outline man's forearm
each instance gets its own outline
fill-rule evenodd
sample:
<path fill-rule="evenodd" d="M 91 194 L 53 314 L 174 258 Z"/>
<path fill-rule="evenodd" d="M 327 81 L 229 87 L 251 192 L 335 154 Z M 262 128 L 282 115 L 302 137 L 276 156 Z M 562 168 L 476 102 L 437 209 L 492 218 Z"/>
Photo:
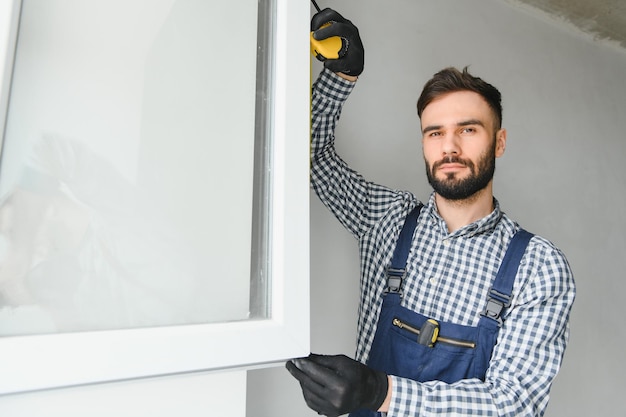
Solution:
<path fill-rule="evenodd" d="M 345 74 L 340 72 L 336 72 L 336 74 L 347 81 L 356 82 L 358 78 L 358 76 L 353 76 Z"/>

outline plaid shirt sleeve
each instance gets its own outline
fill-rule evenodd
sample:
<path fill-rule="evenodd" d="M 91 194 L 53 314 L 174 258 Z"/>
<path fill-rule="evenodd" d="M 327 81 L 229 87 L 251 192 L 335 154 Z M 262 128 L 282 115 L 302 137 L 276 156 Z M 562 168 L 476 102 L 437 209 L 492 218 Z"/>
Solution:
<path fill-rule="evenodd" d="M 335 216 L 345 228 L 358 238 L 364 234 L 394 203 L 398 203 L 406 213 L 399 218 L 407 214 L 414 198 L 409 192 L 398 191 L 367 181 L 359 174 L 350 168 L 336 153 L 334 143 L 334 131 L 341 114 L 342 107 L 356 84 L 343 79 L 329 70 L 324 69 L 314 84 L 312 92 L 311 179 L 312 187 L 322 202 Z"/>
<path fill-rule="evenodd" d="M 575 286 L 572 272 L 564 255 L 548 241 L 536 236 L 531 242 L 521 263 L 517 278 L 519 291 L 508 311 L 489 365 L 484 383 L 477 379 L 465 379 L 452 384 L 435 381 L 422 383 L 393 376 L 393 391 L 388 417 L 409 416 L 542 416 L 547 406 L 551 384 L 560 367 L 569 335 L 569 315 L 575 296 Z"/>

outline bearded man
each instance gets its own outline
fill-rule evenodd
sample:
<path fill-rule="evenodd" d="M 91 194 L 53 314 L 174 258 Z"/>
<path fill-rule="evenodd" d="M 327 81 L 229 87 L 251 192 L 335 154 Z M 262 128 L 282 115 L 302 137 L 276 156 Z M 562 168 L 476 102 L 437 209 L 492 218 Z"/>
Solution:
<path fill-rule="evenodd" d="M 527 232 L 505 214 L 492 194 L 495 160 L 505 152 L 507 136 L 502 126 L 501 94 L 495 87 L 465 70 L 445 68 L 426 83 L 417 103 L 426 173 L 434 192 L 423 205 L 412 193 L 389 188 L 365 180 L 336 155 L 334 131 L 342 108 L 363 69 L 364 52 L 357 28 L 334 10 L 324 9 L 312 18 L 313 37 L 319 41 L 338 35 L 348 47 L 345 56 L 324 62 L 325 67 L 313 86 L 311 183 L 319 198 L 358 241 L 361 260 L 361 280 L 357 346 L 355 360 L 343 355 L 312 355 L 287 361 L 286 368 L 300 382 L 307 405 L 320 414 L 332 417 L 351 412 L 350 416 L 420 416 L 424 415 L 485 416 L 543 416 L 552 383 L 560 367 L 569 334 L 569 316 L 576 292 L 572 273 L 564 254 L 548 240 Z"/>

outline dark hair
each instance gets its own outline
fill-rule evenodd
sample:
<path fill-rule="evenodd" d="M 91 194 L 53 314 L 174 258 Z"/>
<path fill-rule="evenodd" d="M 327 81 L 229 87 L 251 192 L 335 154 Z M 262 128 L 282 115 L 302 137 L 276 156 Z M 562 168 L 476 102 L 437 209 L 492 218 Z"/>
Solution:
<path fill-rule="evenodd" d="M 417 102 L 417 111 L 420 118 L 426 106 L 436 99 L 448 93 L 460 91 L 472 91 L 477 93 L 483 97 L 493 112 L 496 119 L 496 129 L 501 128 L 502 118 L 501 94 L 494 86 L 477 77 L 471 75 L 468 71 L 468 67 L 465 67 L 462 72 L 455 68 L 450 67 L 442 70 L 437 73 L 425 84 L 421 94 Z"/>

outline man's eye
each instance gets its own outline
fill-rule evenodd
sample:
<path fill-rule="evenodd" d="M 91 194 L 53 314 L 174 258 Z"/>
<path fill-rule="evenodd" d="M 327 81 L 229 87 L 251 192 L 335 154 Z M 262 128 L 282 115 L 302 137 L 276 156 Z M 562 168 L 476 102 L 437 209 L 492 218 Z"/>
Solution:
<path fill-rule="evenodd" d="M 476 132 L 476 129 L 472 127 L 466 127 L 462 129 L 462 132 L 465 133 L 472 133 Z"/>

